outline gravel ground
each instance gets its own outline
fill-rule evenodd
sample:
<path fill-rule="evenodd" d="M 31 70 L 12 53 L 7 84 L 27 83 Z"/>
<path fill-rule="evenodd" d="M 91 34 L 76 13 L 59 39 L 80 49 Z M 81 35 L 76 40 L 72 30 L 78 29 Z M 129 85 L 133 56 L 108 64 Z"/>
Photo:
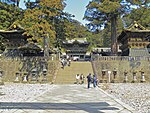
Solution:
<path fill-rule="evenodd" d="M 137 113 L 150 113 L 150 84 L 144 83 L 145 84 L 135 83 L 120 83 L 116 84 L 112 83 L 114 84 L 100 84 L 100 87 L 106 91 L 108 93 L 119 99 L 123 102 L 129 105 L 137 110 Z M 9 83 L 10 84 L 1 85 L 0 88 L 0 102 L 28 102 L 41 95 L 49 90 L 53 89 L 53 85 L 47 84 L 29 84 Z M 1 110 L 0 110 L 1 113 L 3 111 Z"/>
<path fill-rule="evenodd" d="M 1 85 L 0 88 L 0 102 L 22 102 L 29 101 L 37 97 L 38 96 L 39 96 L 49 90 L 53 88 L 52 85 L 48 84 L 25 84 L 13 83 L 11 84 L 10 82 L 9 84 Z"/>
<path fill-rule="evenodd" d="M 150 84 L 146 83 L 120 83 L 116 84 L 101 84 L 100 87 L 106 91 L 108 93 L 119 99 L 123 102 L 129 105 L 134 108 L 137 112 L 138 113 L 150 113 Z"/>

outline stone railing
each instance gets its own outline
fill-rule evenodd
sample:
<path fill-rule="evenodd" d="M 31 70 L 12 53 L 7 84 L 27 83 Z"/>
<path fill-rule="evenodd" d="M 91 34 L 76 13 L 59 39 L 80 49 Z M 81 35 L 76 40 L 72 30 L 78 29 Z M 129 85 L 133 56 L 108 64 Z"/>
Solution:
<path fill-rule="evenodd" d="M 120 60 L 124 61 L 125 59 L 125 61 L 136 60 L 141 60 L 150 61 L 150 55 L 149 57 L 145 56 L 136 57 L 124 56 L 100 56 L 94 55 L 96 56 L 92 56 L 92 59 L 93 61 L 98 60 L 110 61 L 111 60 L 119 60 L 120 62 Z"/>
<path fill-rule="evenodd" d="M 1 60 L 13 60 L 20 61 L 28 59 L 46 59 L 42 56 L 32 56 L 18 57 L 5 57 L 1 56 L 0 59 Z M 52 55 L 47 58 L 47 60 L 53 60 L 51 61 L 55 60 L 59 60 L 59 58 L 57 54 L 56 55 Z"/>

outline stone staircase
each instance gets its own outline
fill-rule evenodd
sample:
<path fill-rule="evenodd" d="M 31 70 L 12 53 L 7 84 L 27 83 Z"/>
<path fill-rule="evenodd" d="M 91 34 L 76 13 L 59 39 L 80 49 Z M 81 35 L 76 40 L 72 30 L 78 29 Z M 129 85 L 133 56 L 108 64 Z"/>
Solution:
<path fill-rule="evenodd" d="M 86 78 L 86 76 L 90 73 L 94 74 L 93 73 L 93 71 L 91 62 L 71 62 L 71 66 L 65 66 L 64 69 L 60 68 L 57 74 L 54 84 L 74 84 L 76 81 L 76 74 L 83 74 L 85 78 Z M 86 83 L 86 79 L 85 80 Z"/>

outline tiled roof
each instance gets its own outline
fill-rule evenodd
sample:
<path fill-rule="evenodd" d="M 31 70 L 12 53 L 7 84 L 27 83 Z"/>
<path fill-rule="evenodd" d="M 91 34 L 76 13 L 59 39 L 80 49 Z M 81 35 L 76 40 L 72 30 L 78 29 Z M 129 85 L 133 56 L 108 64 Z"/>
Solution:
<path fill-rule="evenodd" d="M 144 30 L 148 30 L 140 24 L 135 21 L 133 22 L 135 23 L 131 24 L 127 29 L 124 30 L 133 31 L 131 30 L 135 31 Z"/>
<path fill-rule="evenodd" d="M 147 48 L 141 48 L 137 49 L 139 48 L 133 48 L 135 49 L 131 48 L 130 51 L 129 56 L 135 57 L 140 56 L 150 56 L 150 55 Z"/>
<path fill-rule="evenodd" d="M 146 33 L 150 34 L 150 30 L 147 29 L 140 24 L 135 21 L 133 22 L 135 23 L 131 24 L 128 28 L 123 29 L 123 30 L 119 36 L 117 38 L 118 42 L 119 41 L 124 37 L 126 36 L 128 32 L 139 33 Z"/>

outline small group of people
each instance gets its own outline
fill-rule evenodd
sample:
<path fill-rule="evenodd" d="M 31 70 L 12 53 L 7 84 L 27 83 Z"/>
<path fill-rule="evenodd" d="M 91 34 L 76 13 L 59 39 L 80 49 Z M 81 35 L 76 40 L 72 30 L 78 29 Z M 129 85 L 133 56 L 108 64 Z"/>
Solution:
<path fill-rule="evenodd" d="M 92 83 L 94 88 L 97 86 L 97 82 L 98 80 L 96 76 L 97 75 L 93 75 L 93 77 L 91 73 L 89 73 L 87 77 L 87 80 L 88 86 L 86 87 L 90 88 L 90 84 Z M 76 84 L 84 84 L 85 78 L 83 74 L 76 74 Z"/>
<path fill-rule="evenodd" d="M 93 85 L 94 89 L 97 85 L 97 81 L 98 81 L 96 76 L 94 74 L 92 78 L 92 74 L 90 72 L 87 77 L 87 80 L 88 86 L 86 87 L 90 88 L 90 84 L 93 83 Z"/>
<path fill-rule="evenodd" d="M 83 74 L 76 74 L 76 84 L 84 84 L 84 80 L 85 78 Z"/>
<path fill-rule="evenodd" d="M 64 70 L 64 67 L 68 65 L 69 67 L 71 64 L 71 59 L 67 54 L 66 58 L 62 58 L 61 61 L 62 67 Z"/>

